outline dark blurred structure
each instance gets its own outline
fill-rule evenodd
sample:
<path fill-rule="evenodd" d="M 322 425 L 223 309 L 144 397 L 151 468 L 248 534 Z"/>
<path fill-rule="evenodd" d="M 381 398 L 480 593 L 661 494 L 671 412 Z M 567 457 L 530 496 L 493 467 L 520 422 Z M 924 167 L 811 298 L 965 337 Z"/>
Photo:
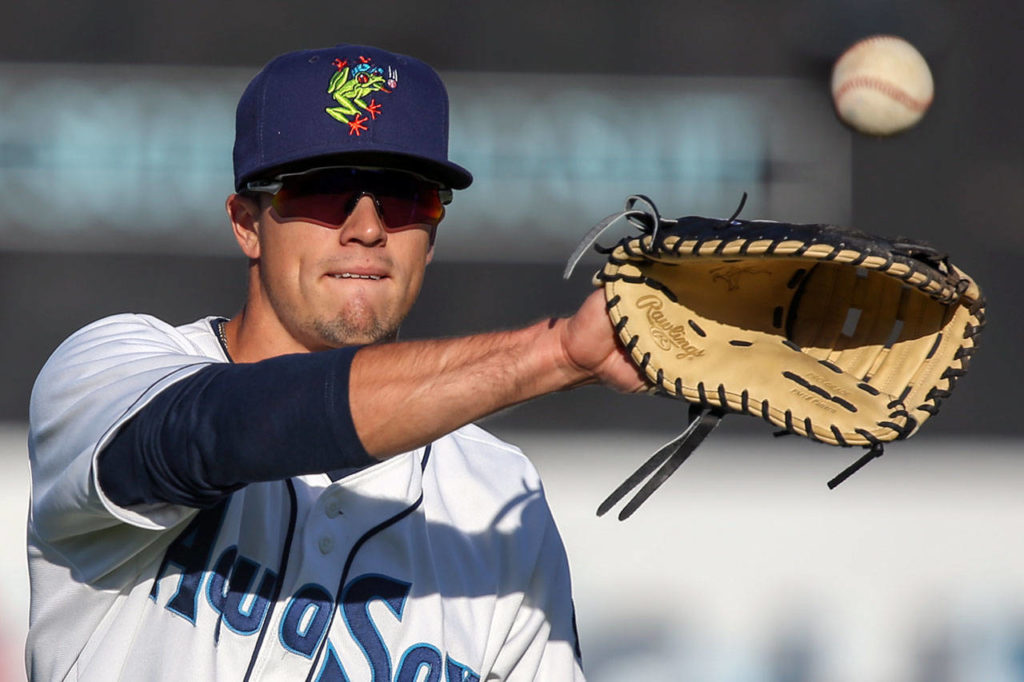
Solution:
<path fill-rule="evenodd" d="M 46 0 L 9 7 L 0 26 L 0 62 L 101 63 L 259 67 L 276 52 L 344 42 L 370 43 L 423 58 L 442 71 L 693 76 L 796 77 L 818 80 L 825 99 L 830 63 L 852 41 L 869 33 L 898 33 L 917 44 L 931 64 L 937 85 L 937 101 L 919 126 L 898 138 L 879 140 L 854 136 L 852 160 L 852 223 L 865 231 L 923 237 L 956 255 L 956 261 L 980 282 L 989 299 L 990 320 L 976 364 L 929 430 L 1019 435 L 1022 429 L 1010 415 L 1010 390 L 1023 382 L 1024 369 L 1004 362 L 1022 341 L 1022 323 L 1009 304 L 1019 293 L 1015 276 L 1024 247 L 1024 236 L 1013 220 L 1024 212 L 1024 133 L 1017 121 L 1024 97 L 1015 79 L 1024 30 L 1024 4 L 1016 2 L 975 3 L 826 0 L 819 2 L 655 2 L 457 3 L 384 2 L 368 6 L 315 1 L 285 5 L 265 1 L 146 3 L 123 0 L 69 3 Z M 0 251 L 0 353 L 5 387 L 0 393 L 0 420 L 24 420 L 32 378 L 54 346 L 75 328 L 106 314 L 128 310 L 151 313 L 178 324 L 206 314 L 236 311 L 244 291 L 244 263 L 239 258 Z M 557 266 L 439 262 L 432 266 L 421 302 L 406 327 L 406 337 L 456 333 L 520 324 L 547 314 L 568 312 L 588 287 L 585 278 L 563 284 Z M 543 399 L 494 418 L 497 423 L 519 426 L 596 429 L 609 425 L 611 413 L 638 427 L 669 428 L 684 412 L 669 401 L 628 398 L 592 389 Z M 623 92 L 626 106 L 644 107 L 643 92 Z M 159 204 L 185 199 L 160 195 Z"/>

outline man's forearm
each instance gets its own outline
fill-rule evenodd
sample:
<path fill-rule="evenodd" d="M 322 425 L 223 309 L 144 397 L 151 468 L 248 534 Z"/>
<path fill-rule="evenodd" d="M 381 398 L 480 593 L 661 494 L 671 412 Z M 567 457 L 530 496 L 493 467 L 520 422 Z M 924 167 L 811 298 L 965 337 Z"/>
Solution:
<path fill-rule="evenodd" d="M 590 381 L 591 372 L 577 365 L 566 355 L 562 341 L 567 320 L 553 319 L 518 330 L 485 334 L 453 339 L 403 342 L 362 348 L 353 359 L 349 385 L 349 403 L 357 432 L 366 450 L 375 457 L 383 458 L 418 447 L 475 420 L 504 408 L 550 392 L 566 389 Z"/>

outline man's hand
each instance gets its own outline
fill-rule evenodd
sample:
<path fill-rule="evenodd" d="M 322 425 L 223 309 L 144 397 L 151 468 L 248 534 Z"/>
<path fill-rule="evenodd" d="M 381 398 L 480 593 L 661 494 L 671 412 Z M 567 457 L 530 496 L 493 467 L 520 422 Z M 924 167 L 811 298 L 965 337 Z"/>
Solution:
<path fill-rule="evenodd" d="M 622 392 L 638 392 L 646 386 L 646 381 L 618 341 L 606 310 L 603 289 L 591 293 L 574 315 L 566 320 L 560 329 L 560 341 L 567 362 L 579 370 L 584 378 L 577 385 L 598 381 Z"/>

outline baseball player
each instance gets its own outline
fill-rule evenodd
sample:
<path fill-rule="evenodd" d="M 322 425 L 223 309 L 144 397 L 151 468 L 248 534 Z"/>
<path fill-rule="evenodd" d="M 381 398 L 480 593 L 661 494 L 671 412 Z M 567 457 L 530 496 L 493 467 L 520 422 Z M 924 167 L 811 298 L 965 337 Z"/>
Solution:
<path fill-rule="evenodd" d="M 380 681 L 582 680 L 566 555 L 535 470 L 519 450 L 471 424 L 484 415 L 545 393 L 597 381 L 628 392 L 644 384 L 616 341 L 598 291 L 574 315 L 511 331 L 438 341 L 396 342 L 398 327 L 416 299 L 451 190 L 469 187 L 472 175 L 447 159 L 448 96 L 437 74 L 421 61 L 368 46 L 344 46 L 280 55 L 255 76 L 238 102 L 234 153 L 235 191 L 225 202 L 235 238 L 248 260 L 248 296 L 241 311 L 229 319 L 211 316 L 177 327 L 145 314 L 117 314 L 82 328 L 58 347 L 37 378 L 30 405 L 31 506 L 28 527 L 32 612 L 25 660 L 32 680 L 311 680 Z"/>

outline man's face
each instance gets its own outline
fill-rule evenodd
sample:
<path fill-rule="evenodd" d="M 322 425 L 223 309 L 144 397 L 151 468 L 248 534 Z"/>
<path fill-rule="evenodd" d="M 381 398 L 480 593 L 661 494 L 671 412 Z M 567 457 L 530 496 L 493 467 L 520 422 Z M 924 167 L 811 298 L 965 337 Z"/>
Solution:
<path fill-rule="evenodd" d="M 261 197 L 256 229 L 259 243 L 258 269 L 259 303 L 293 339 L 311 351 L 394 339 L 402 322 L 419 294 L 425 269 L 432 256 L 431 227 L 415 223 L 396 229 L 385 226 L 373 197 L 363 195 L 357 200 L 350 214 L 342 218 L 340 226 L 325 226 L 300 217 L 283 218 L 266 197 Z M 255 303 L 250 293 L 250 305 Z"/>

